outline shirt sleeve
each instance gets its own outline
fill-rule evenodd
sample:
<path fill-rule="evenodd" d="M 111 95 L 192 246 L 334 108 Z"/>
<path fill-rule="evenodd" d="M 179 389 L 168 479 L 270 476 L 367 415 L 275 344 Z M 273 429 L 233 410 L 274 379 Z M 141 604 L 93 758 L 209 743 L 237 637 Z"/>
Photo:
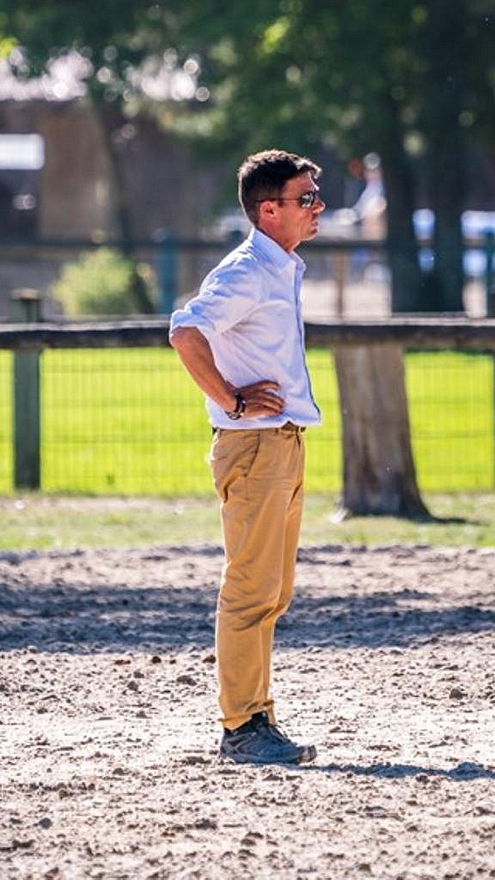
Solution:
<path fill-rule="evenodd" d="M 215 270 L 207 276 L 200 289 L 199 294 L 188 302 L 184 308 L 173 312 L 171 320 L 171 332 L 180 327 L 196 327 L 208 339 L 223 333 L 243 321 L 256 306 L 260 298 L 261 292 L 260 280 L 254 268 L 243 263 Z"/>

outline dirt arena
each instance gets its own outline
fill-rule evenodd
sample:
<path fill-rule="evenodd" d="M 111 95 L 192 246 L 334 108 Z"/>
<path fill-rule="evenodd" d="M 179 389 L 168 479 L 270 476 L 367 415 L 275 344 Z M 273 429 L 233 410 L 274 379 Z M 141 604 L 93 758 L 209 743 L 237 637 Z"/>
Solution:
<path fill-rule="evenodd" d="M 0 877 L 4 880 L 87 880 L 159 880 L 267 878 L 326 880 L 377 878 L 438 880 L 495 877 L 495 551 L 392 547 L 370 550 L 336 546 L 301 549 L 296 600 L 278 628 L 273 674 L 279 721 L 289 734 L 318 744 L 318 759 L 312 767 L 243 767 L 219 763 L 213 635 L 215 596 L 222 558 L 219 547 L 201 546 L 147 550 L 0 554 Z"/>

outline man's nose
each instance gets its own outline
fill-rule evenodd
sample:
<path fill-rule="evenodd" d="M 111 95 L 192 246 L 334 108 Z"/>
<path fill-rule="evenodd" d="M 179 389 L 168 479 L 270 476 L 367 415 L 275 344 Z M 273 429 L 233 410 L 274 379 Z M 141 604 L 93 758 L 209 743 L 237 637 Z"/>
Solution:
<path fill-rule="evenodd" d="M 321 213 L 326 207 L 326 206 L 325 202 L 321 199 L 319 195 L 317 195 L 315 202 L 313 207 L 317 210 L 318 213 Z"/>

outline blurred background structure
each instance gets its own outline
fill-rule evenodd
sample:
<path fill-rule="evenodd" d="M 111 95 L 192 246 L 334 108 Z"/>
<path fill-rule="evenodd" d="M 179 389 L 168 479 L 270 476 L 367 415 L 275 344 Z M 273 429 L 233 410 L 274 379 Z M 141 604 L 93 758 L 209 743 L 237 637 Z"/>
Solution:
<path fill-rule="evenodd" d="M 462 312 L 469 306 L 469 282 L 485 277 L 495 222 L 494 38 L 495 14 L 491 1 L 400 0 L 377 7 L 371 0 L 358 0 L 341 10 L 305 0 L 271 0 L 253 7 L 234 1 L 227 8 L 217 0 L 161 4 L 143 0 L 99 3 L 89 0 L 83 17 L 76 4 L 4 0 L 0 28 L 0 237 L 3 253 L 0 291 L 35 284 L 48 291 L 64 259 L 40 247 L 48 242 L 70 245 L 113 243 L 129 255 L 139 244 L 170 240 L 189 242 L 238 226 L 233 173 L 246 152 L 273 144 L 310 153 L 324 165 L 323 196 L 329 207 L 320 232 L 323 241 L 377 239 L 386 246 L 378 261 L 362 247 L 353 260 L 331 268 L 351 283 L 358 267 L 372 263 L 367 279 L 385 283 L 392 312 Z M 43 164 L 19 167 L 20 148 L 5 139 L 12 135 L 41 137 Z M 179 259 L 176 294 L 189 294 L 197 283 L 197 273 Z M 370 219 L 371 201 L 362 195 L 376 186 L 378 173 L 383 192 L 380 223 Z M 35 266 L 5 249 L 8 241 L 37 245 Z M 327 263 L 318 272 L 328 274 Z"/>

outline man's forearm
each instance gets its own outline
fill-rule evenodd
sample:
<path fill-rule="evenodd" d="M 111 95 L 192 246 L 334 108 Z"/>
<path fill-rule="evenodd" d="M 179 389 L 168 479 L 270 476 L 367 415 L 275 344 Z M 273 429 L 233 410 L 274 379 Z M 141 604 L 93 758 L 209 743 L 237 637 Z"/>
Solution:
<path fill-rule="evenodd" d="M 236 402 L 233 386 L 223 378 L 216 366 L 209 342 L 197 328 L 188 327 L 186 328 L 177 328 L 170 338 L 171 345 L 175 348 L 183 364 L 195 382 L 201 390 L 224 410 L 231 410 L 235 408 Z"/>

